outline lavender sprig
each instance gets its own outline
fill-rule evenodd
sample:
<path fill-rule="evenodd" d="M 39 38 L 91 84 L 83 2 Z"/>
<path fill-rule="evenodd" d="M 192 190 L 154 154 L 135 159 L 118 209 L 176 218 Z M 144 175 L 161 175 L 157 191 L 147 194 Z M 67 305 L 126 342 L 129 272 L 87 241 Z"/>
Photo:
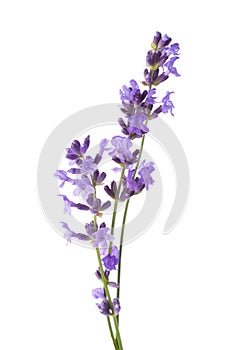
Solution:
<path fill-rule="evenodd" d="M 154 109 L 156 102 L 154 95 L 156 93 L 156 89 L 151 86 L 156 86 L 168 79 L 170 74 L 174 74 L 176 76 L 180 76 L 175 67 L 173 67 L 174 63 L 178 57 L 179 53 L 179 44 L 177 43 L 169 45 L 172 40 L 166 35 L 162 36 L 160 32 L 156 32 L 151 46 L 151 50 L 147 53 L 146 60 L 147 67 L 144 71 L 144 78 L 143 85 L 148 87 L 148 94 L 144 92 L 144 96 L 154 97 L 151 99 L 147 99 L 147 103 L 141 101 L 141 106 L 147 115 L 147 119 L 145 123 L 146 127 L 150 119 L 151 120 L 157 118 L 160 113 L 166 113 L 171 112 L 171 115 L 173 115 L 172 109 L 175 107 L 170 99 L 170 95 L 174 92 L 167 92 L 165 97 L 163 97 L 162 102 L 159 106 Z M 121 266 L 122 262 L 122 253 L 123 241 L 128 210 L 129 209 L 130 197 L 126 203 L 122 223 L 119 250 L 119 258 L 117 282 L 118 286 L 116 295 L 119 300 L 120 297 Z M 154 170 L 154 165 L 150 164 L 147 168 L 147 170 L 143 169 L 145 164 L 146 163 L 142 163 L 140 170 L 142 177 L 144 175 L 146 189 L 148 190 L 149 184 L 153 184 L 153 180 L 149 174 Z M 135 110 L 134 96 L 128 99 L 128 104 L 122 102 L 122 106 L 121 110 L 128 116 Z M 140 163 L 145 140 L 146 132 L 142 137 L 139 156 L 132 178 L 135 179 Z M 119 322 L 119 314 L 118 316 L 118 324 Z M 122 100 L 122 95 L 120 91 L 121 98 Z M 131 113 L 126 113 L 131 110 Z M 135 92 L 132 92 L 133 96 Z"/>
<path fill-rule="evenodd" d="M 115 350 L 123 350 L 119 327 L 120 297 L 122 251 L 126 220 L 131 197 L 139 194 L 144 190 L 149 190 L 150 186 L 154 184 L 152 174 L 155 170 L 154 163 L 141 159 L 146 135 L 149 131 L 149 121 L 156 119 L 159 115 L 169 113 L 173 116 L 174 105 L 170 98 L 174 91 L 167 91 L 165 96 L 159 99 L 157 95 L 157 87 L 168 79 L 170 75 L 181 76 L 174 65 L 179 58 L 179 43 L 171 44 L 172 39 L 166 35 L 162 36 L 161 32 L 156 32 L 151 47 L 146 56 L 146 67 L 143 72 L 142 91 L 135 79 L 130 80 L 129 86 L 124 85 L 120 91 L 121 106 L 119 107 L 124 116 L 118 119 L 122 135 L 116 135 L 111 140 L 111 149 L 106 138 L 101 140 L 98 153 L 94 156 L 89 154 L 90 136 L 88 135 L 82 143 L 78 140 L 74 140 L 71 145 L 66 151 L 66 157 L 69 161 L 70 168 L 66 170 L 57 170 L 55 175 L 61 182 L 59 186 L 62 190 L 66 183 L 73 186 L 72 196 L 81 198 L 79 202 L 71 199 L 64 194 L 58 195 L 63 199 L 65 207 L 64 211 L 69 214 L 76 209 L 90 212 L 93 216 L 93 220 L 85 225 L 85 233 L 75 232 L 64 222 L 60 222 L 65 230 L 64 236 L 69 244 L 74 239 L 89 241 L 96 251 L 99 266 L 95 274 L 102 283 L 102 287 L 93 289 L 92 295 L 98 302 L 96 304 L 101 314 L 106 316 L 111 337 Z M 106 173 L 99 170 L 99 164 L 102 159 L 103 155 L 107 151 L 120 172 L 120 178 L 118 184 L 113 180 L 110 185 L 105 184 Z M 103 222 L 97 225 L 105 210 L 111 206 L 111 201 L 107 200 L 103 202 L 97 196 L 97 186 L 102 186 L 104 191 L 114 202 L 112 217 L 110 228 Z M 121 234 L 119 248 L 113 245 L 115 234 L 115 225 L 118 206 L 121 201 L 126 203 L 122 221 Z M 141 140 L 140 148 L 133 149 L 132 141 L 136 138 Z M 112 281 L 111 276 L 113 270 L 117 270 L 117 281 Z M 112 298 L 109 287 L 116 289 L 116 297 Z"/>

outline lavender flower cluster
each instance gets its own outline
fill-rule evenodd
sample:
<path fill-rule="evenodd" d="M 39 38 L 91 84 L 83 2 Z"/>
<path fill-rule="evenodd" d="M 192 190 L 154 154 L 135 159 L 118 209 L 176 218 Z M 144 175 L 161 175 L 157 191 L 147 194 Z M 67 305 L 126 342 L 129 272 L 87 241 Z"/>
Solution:
<path fill-rule="evenodd" d="M 159 101 L 157 95 L 157 86 L 167 80 L 171 74 L 180 76 L 174 65 L 179 56 L 179 47 L 177 43 L 171 44 L 171 38 L 156 31 L 151 47 L 146 56 L 146 67 L 144 71 L 143 91 L 135 80 L 130 80 L 130 86 L 123 86 L 120 92 L 121 104 L 120 109 L 124 116 L 118 120 L 122 134 L 113 137 L 110 141 L 106 139 L 101 140 L 98 153 L 94 155 L 89 154 L 90 136 L 87 136 L 82 144 L 78 140 L 74 140 L 70 147 L 66 149 L 66 157 L 69 161 L 69 170 L 57 170 L 55 176 L 60 180 L 59 187 L 63 188 L 66 182 L 72 185 L 72 195 L 81 198 L 80 202 L 72 201 L 64 194 L 58 195 L 63 198 L 66 213 L 70 214 L 73 208 L 90 212 L 93 217 L 91 223 L 86 223 L 84 232 L 75 232 L 69 228 L 66 222 L 61 222 L 65 232 L 64 236 L 69 244 L 74 239 L 90 241 L 92 246 L 98 250 L 101 257 L 102 265 L 96 271 L 96 277 L 100 280 L 105 279 L 107 286 L 118 288 L 118 283 L 110 281 L 111 271 L 118 269 L 119 259 L 119 251 L 117 246 L 113 245 L 114 237 L 114 227 L 107 227 L 105 221 L 98 224 L 97 220 L 101 220 L 103 212 L 111 206 L 111 200 L 117 203 L 129 200 L 132 196 L 137 195 L 154 183 L 152 175 L 155 169 L 154 163 L 141 160 L 142 149 L 135 147 L 132 141 L 136 138 L 144 139 L 145 135 L 149 132 L 148 122 L 161 114 L 170 112 L 172 116 L 174 106 L 170 98 L 174 91 L 168 92 Z M 95 299 L 99 301 L 97 305 L 101 313 L 107 316 L 119 314 L 120 308 L 119 298 L 113 298 L 111 304 L 104 287 L 93 289 L 92 294 Z M 106 151 L 114 162 L 118 164 L 118 169 L 122 173 L 119 183 L 113 180 L 110 184 L 104 184 L 107 174 L 99 170 L 100 161 Z M 97 197 L 97 187 L 101 187 L 109 198 L 104 202 Z"/>

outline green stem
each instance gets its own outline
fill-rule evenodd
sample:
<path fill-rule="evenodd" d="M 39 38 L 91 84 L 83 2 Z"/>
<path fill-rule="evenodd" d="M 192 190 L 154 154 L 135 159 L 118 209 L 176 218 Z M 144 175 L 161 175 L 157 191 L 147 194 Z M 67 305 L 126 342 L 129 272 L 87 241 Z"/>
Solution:
<path fill-rule="evenodd" d="M 121 297 L 120 296 L 120 286 L 121 268 L 121 261 L 122 253 L 123 241 L 125 225 L 127 216 L 128 208 L 130 200 L 129 198 L 126 203 L 125 208 L 122 224 L 121 231 L 120 241 L 119 252 L 119 258 L 118 271 L 117 282 L 119 286 L 117 289 L 117 298 Z"/>
<path fill-rule="evenodd" d="M 118 323 L 116 316 L 114 312 L 113 306 L 112 302 L 107 283 L 106 277 L 104 272 L 100 254 L 99 248 L 96 248 L 96 251 L 99 265 L 102 279 L 102 281 L 106 296 L 108 300 L 110 307 L 112 311 L 112 315 L 116 332 L 116 338 L 115 338 L 112 327 L 110 316 L 107 316 L 107 318 L 108 326 L 113 343 L 115 350 L 123 350 L 121 338 L 119 330 Z M 125 166 L 122 170 L 121 174 L 120 183 L 118 187 L 117 194 L 117 199 L 119 196 L 122 180 L 124 174 Z M 94 227 L 96 231 L 97 229 L 97 218 L 95 214 L 94 216 Z M 91 176 L 91 181 L 93 185 L 94 189 L 94 195 L 96 199 L 96 188 Z M 115 211 L 117 210 L 118 200 L 117 203 L 115 201 Z M 113 229 L 114 231 L 115 221 L 115 217 L 112 222 L 113 222 Z"/>
<path fill-rule="evenodd" d="M 114 312 L 113 306 L 107 283 L 106 277 L 104 272 L 100 254 L 99 248 L 96 248 L 96 251 L 100 269 L 100 271 L 102 278 L 103 285 L 105 292 L 105 294 L 109 303 L 111 311 L 112 311 L 112 315 L 116 331 L 116 338 L 118 345 L 118 350 L 123 350 L 123 348 L 120 334 L 118 324 L 117 318 Z M 115 346 L 115 343 L 114 344 Z"/>
<path fill-rule="evenodd" d="M 123 177 L 125 172 L 125 167 L 123 164 L 118 186 L 117 191 L 115 198 L 113 213 L 112 218 L 111 226 L 111 230 L 110 234 L 113 235 L 114 233 L 115 223 L 117 211 L 119 199 L 120 192 L 122 184 Z M 109 253 L 111 253 L 112 247 L 112 242 L 110 242 L 109 251 Z"/>
<path fill-rule="evenodd" d="M 117 345 L 117 340 L 115 339 L 110 318 L 111 317 L 107 316 L 107 319 L 109 331 L 112 339 L 115 350 L 119 350 L 118 343 Z M 104 281 L 105 277 L 101 261 L 100 255 L 99 248 L 97 248 L 97 253 L 99 256 L 98 260 L 100 269 L 102 275 L 102 270 L 103 272 L 102 281 L 104 286 Z M 97 228 L 97 219 L 95 214 L 94 216 L 94 225 L 95 231 Z M 107 288 L 107 285 L 106 286 Z"/>
<path fill-rule="evenodd" d="M 117 281 L 118 285 L 117 292 L 117 297 L 119 300 L 120 296 L 120 289 L 121 271 L 122 254 L 123 240 L 124 235 L 126 220 L 129 206 L 130 198 L 129 198 L 126 203 L 123 218 L 122 223 L 120 240 L 119 251 L 119 259 L 118 270 Z M 143 135 L 141 143 L 140 150 L 137 163 L 136 166 L 133 176 L 133 178 L 135 178 L 139 165 L 142 155 L 143 148 L 145 140 L 145 135 Z M 149 118 L 148 118 L 145 123 L 147 126 L 149 119 Z M 117 317 L 118 325 L 119 323 L 119 314 Z"/>
<path fill-rule="evenodd" d="M 116 350 L 119 350 L 119 348 L 116 340 L 114 336 L 114 333 L 113 332 L 111 323 L 110 318 L 111 317 L 107 316 L 107 320 L 110 333 L 114 346 Z"/>

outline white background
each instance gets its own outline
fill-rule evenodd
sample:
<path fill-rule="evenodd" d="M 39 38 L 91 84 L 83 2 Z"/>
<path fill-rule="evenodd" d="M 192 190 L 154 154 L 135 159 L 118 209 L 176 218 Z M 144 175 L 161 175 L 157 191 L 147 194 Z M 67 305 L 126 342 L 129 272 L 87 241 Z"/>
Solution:
<path fill-rule="evenodd" d="M 118 102 L 118 89 L 132 78 L 142 80 L 146 52 L 156 30 L 166 33 L 180 43 L 182 53 L 178 65 L 182 77 L 169 83 L 175 91 L 175 118 L 165 118 L 182 143 L 188 158 L 191 172 L 191 193 L 185 214 L 175 230 L 166 236 L 162 235 L 163 222 L 158 219 L 153 228 L 142 237 L 125 248 L 123 273 L 121 321 L 124 349 L 189 350 L 213 349 L 227 350 L 228 302 L 227 271 L 228 267 L 227 196 L 227 34 L 225 1 L 128 1 L 32 1 L 9 1 L 1 1 L 0 15 L 1 55 L 0 95 L 1 101 L 1 192 L 0 295 L 0 348 L 4 350 L 35 350 L 112 349 L 104 317 L 98 313 L 91 297 L 91 289 L 98 285 L 93 273 L 97 263 L 92 252 L 74 245 L 66 246 L 65 242 L 48 224 L 39 205 L 36 190 L 36 176 L 39 154 L 48 135 L 65 118 L 81 109 L 102 103 Z M 170 176 L 166 173 L 163 178 Z"/>

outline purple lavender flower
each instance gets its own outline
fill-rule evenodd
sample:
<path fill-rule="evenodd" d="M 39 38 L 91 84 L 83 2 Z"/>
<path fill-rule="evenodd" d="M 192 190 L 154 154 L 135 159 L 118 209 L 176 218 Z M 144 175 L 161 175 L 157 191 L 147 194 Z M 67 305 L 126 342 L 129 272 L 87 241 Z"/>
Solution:
<path fill-rule="evenodd" d="M 79 168 L 69 168 L 71 169 L 67 170 L 67 173 L 76 174 L 80 174 L 81 173 L 81 169 Z M 76 160 L 75 162 L 77 162 Z M 79 164 L 80 166 L 80 163 Z"/>
<path fill-rule="evenodd" d="M 110 149 L 111 148 L 106 148 L 107 145 L 109 141 L 106 139 L 102 139 L 99 145 L 99 151 L 97 155 L 96 155 L 94 159 L 94 163 L 97 164 L 101 161 L 104 151 L 106 151 Z"/>
<path fill-rule="evenodd" d="M 92 296 L 96 299 L 101 299 L 105 300 L 106 298 L 104 293 L 104 289 L 102 288 L 95 288 L 97 289 L 93 289 L 92 292 Z"/>
<path fill-rule="evenodd" d="M 99 247 L 101 254 L 101 255 L 105 255 L 107 252 L 108 246 L 108 242 L 112 242 L 114 240 L 114 236 L 110 234 L 106 233 L 110 230 L 108 229 L 110 228 L 105 227 L 101 228 L 92 234 L 93 240 L 93 242 L 92 243 L 95 248 Z"/>
<path fill-rule="evenodd" d="M 170 47 L 167 47 L 163 49 L 163 53 L 164 51 L 168 56 L 172 55 L 177 56 L 175 55 L 179 55 L 179 50 L 180 48 L 178 43 L 173 43 L 175 44 L 170 45 Z"/>
<path fill-rule="evenodd" d="M 65 207 L 64 208 L 64 212 L 70 214 L 71 214 L 71 209 L 72 207 L 76 207 L 77 209 L 84 210 L 89 210 L 89 207 L 80 203 L 77 203 L 77 204 L 71 201 L 66 197 L 68 196 L 62 195 L 57 195 L 63 198 Z"/>
<path fill-rule="evenodd" d="M 71 201 L 66 197 L 68 196 L 62 195 L 57 195 L 60 196 L 63 198 L 65 207 L 64 208 L 64 213 L 67 214 L 71 214 L 71 208 L 73 207 L 77 207 L 77 204 Z"/>
<path fill-rule="evenodd" d="M 80 142 L 78 140 L 74 140 L 72 143 L 70 148 L 67 148 L 67 152 L 66 157 L 67 158 L 71 160 L 75 160 L 79 158 L 84 154 L 85 154 L 89 146 L 90 142 L 90 136 L 88 135 L 84 141 L 83 145 L 81 146 Z"/>
<path fill-rule="evenodd" d="M 114 245 L 113 247 L 112 245 L 112 256 L 115 256 L 118 260 L 119 256 L 119 252 L 118 247 Z"/>
<path fill-rule="evenodd" d="M 126 187 L 130 192 L 132 191 L 135 193 L 133 194 L 140 193 L 142 191 L 145 186 L 145 185 L 142 179 L 138 178 L 139 177 L 133 178 L 134 172 L 135 174 L 135 169 L 133 169 L 128 171 L 128 175 L 124 180 L 124 187 Z"/>
<path fill-rule="evenodd" d="M 127 131 L 128 126 L 121 117 L 120 119 L 119 117 L 118 122 L 122 129 L 121 130 L 122 133 L 126 135 L 129 135 L 128 129 Z"/>
<path fill-rule="evenodd" d="M 59 222 L 63 225 L 61 226 L 66 229 L 66 232 L 64 233 L 64 237 L 67 241 L 67 245 L 69 243 L 71 243 L 71 239 L 72 237 L 76 238 L 80 240 L 84 240 L 85 241 L 90 240 L 90 236 L 89 238 L 87 235 L 80 233 L 76 233 L 70 229 L 68 225 L 64 222 Z"/>
<path fill-rule="evenodd" d="M 101 212 L 105 210 L 111 206 L 111 202 L 110 201 L 106 201 L 106 202 L 102 204 L 100 199 L 96 198 L 95 198 L 93 194 L 89 194 L 88 199 L 87 197 L 87 202 L 90 206 L 90 211 L 94 214 L 101 216 Z"/>
<path fill-rule="evenodd" d="M 147 107 L 149 105 L 154 105 L 156 102 L 156 97 L 153 95 L 156 93 L 156 89 L 154 88 L 149 90 L 145 103 Z"/>
<path fill-rule="evenodd" d="M 123 202 L 127 199 L 128 199 L 136 193 L 132 190 L 130 190 L 126 183 L 126 182 L 123 181 L 123 188 L 119 198 L 120 201 Z"/>
<path fill-rule="evenodd" d="M 150 86 L 152 83 L 152 79 L 151 75 L 148 70 L 147 67 L 144 71 L 144 77 L 146 85 Z"/>
<path fill-rule="evenodd" d="M 168 36 L 166 34 L 159 40 L 158 45 L 158 49 L 165 48 L 163 47 L 168 46 L 172 39 Z"/>
<path fill-rule="evenodd" d="M 151 45 L 152 49 L 155 50 L 157 49 L 159 41 L 160 41 L 161 37 L 162 37 L 160 32 L 157 31 L 155 34 L 153 41 Z"/>
<path fill-rule="evenodd" d="M 104 186 L 104 189 L 109 196 L 114 199 L 116 198 L 117 192 L 117 186 L 115 181 L 112 181 L 111 186 L 110 188 L 108 185 Z"/>
<path fill-rule="evenodd" d="M 80 164 L 81 169 L 81 173 L 85 174 L 89 174 L 92 175 L 93 173 L 97 168 L 97 164 L 95 164 L 93 158 L 89 156 L 87 156 L 84 160 L 83 158 L 81 165 Z"/>
<path fill-rule="evenodd" d="M 144 70 L 144 80 L 143 84 L 149 86 L 155 85 L 156 86 L 168 79 L 170 72 L 176 76 L 180 76 L 176 69 L 173 65 L 178 57 L 179 53 L 179 44 L 175 43 L 170 46 L 171 38 L 166 35 L 162 36 L 160 32 L 156 32 L 153 41 L 151 45 L 152 50 L 148 50 L 146 58 L 146 64 L 150 67 L 150 71 L 147 69 Z M 161 74 L 159 71 L 160 67 L 162 70 Z M 175 57 L 172 57 L 169 59 L 170 55 Z M 168 59 L 170 60 L 167 62 Z"/>
<path fill-rule="evenodd" d="M 113 305 L 114 313 L 117 314 L 119 313 L 121 309 L 119 299 L 118 298 L 114 298 L 113 301 Z"/>
<path fill-rule="evenodd" d="M 140 138 L 144 134 L 148 132 L 149 130 L 149 129 L 143 122 L 148 119 L 147 115 L 143 114 L 144 113 L 141 113 L 128 117 L 129 125 L 127 129 L 128 132 L 136 137 Z"/>
<path fill-rule="evenodd" d="M 56 176 L 59 180 L 63 181 L 59 186 L 61 189 L 64 186 L 65 182 L 73 183 L 75 181 L 67 176 L 67 172 L 63 170 L 57 170 L 55 174 L 55 178 Z"/>
<path fill-rule="evenodd" d="M 155 170 L 153 162 L 150 162 L 146 163 L 145 160 L 141 163 L 140 168 L 139 175 L 141 176 L 145 185 L 146 190 L 148 190 L 150 184 L 152 185 L 154 182 L 153 178 L 151 177 L 151 173 Z"/>
<path fill-rule="evenodd" d="M 102 139 L 99 145 L 99 155 L 102 156 L 104 152 L 105 151 L 110 149 L 105 147 L 107 146 L 107 145 L 109 141 L 108 139 Z"/>
<path fill-rule="evenodd" d="M 165 68 L 166 66 L 168 70 L 168 73 L 170 73 L 178 77 L 179 76 L 181 75 L 178 73 L 176 68 L 174 67 L 173 66 L 176 60 L 180 58 L 178 57 L 173 57 L 165 64 Z"/>
<path fill-rule="evenodd" d="M 141 93 L 140 89 L 136 81 L 131 79 L 130 84 L 132 86 L 128 87 L 124 85 L 123 88 L 123 90 L 120 90 L 120 94 L 122 102 L 126 104 L 132 104 L 138 106 L 140 106 L 143 101 L 147 95 L 147 91 L 146 90 Z"/>
<path fill-rule="evenodd" d="M 129 102 L 125 103 L 127 102 L 122 101 L 122 105 L 120 109 L 123 113 L 127 116 L 133 115 L 135 111 L 135 107 L 133 103 Z"/>
<path fill-rule="evenodd" d="M 131 102 L 134 100 L 135 95 L 139 93 L 140 91 L 139 87 L 136 81 L 132 79 L 130 82 L 131 87 L 128 87 L 124 85 L 122 88 L 124 90 L 120 90 L 120 94 L 121 98 L 122 101 Z"/>
<path fill-rule="evenodd" d="M 97 231 L 98 226 L 94 224 L 94 221 L 89 222 L 91 223 L 86 223 L 85 226 L 86 231 L 89 236 L 93 236 L 91 235 L 96 231 Z"/>
<path fill-rule="evenodd" d="M 163 65 L 166 61 L 168 57 L 166 54 L 161 51 L 154 52 L 153 50 L 149 50 L 146 57 L 146 62 L 149 67 L 153 70 L 156 70 Z"/>
<path fill-rule="evenodd" d="M 174 106 L 171 100 L 170 99 L 170 95 L 175 92 L 167 92 L 165 97 L 162 100 L 163 103 L 162 110 L 163 113 L 167 113 L 170 112 L 172 116 L 174 116 L 173 111 L 172 111 L 174 107 Z"/>
<path fill-rule="evenodd" d="M 117 288 L 119 287 L 119 284 L 115 282 L 110 281 L 109 283 L 108 281 L 108 284 L 110 287 Z"/>
<path fill-rule="evenodd" d="M 105 315 L 106 316 L 110 316 L 112 314 L 112 310 L 107 299 L 103 300 L 102 301 L 99 305 L 99 303 L 96 304 L 98 307 L 101 313 Z"/>
<path fill-rule="evenodd" d="M 118 163 L 122 163 L 126 165 L 127 166 L 136 162 L 137 161 L 136 157 L 134 153 L 131 153 L 130 148 L 132 145 L 132 143 L 130 139 L 126 137 L 116 136 L 112 138 L 111 142 L 114 147 L 113 151 L 108 154 L 112 156 L 112 159 Z"/>
<path fill-rule="evenodd" d="M 73 193 L 75 196 L 79 196 L 81 194 L 83 199 L 85 200 L 87 199 L 89 194 L 94 193 L 94 187 L 92 186 L 90 181 L 88 177 L 84 176 L 80 179 L 78 179 L 74 180 L 74 185 L 75 183 L 76 187 Z"/>
<path fill-rule="evenodd" d="M 97 271 L 96 269 L 95 276 L 99 279 L 97 280 L 102 280 L 102 276 L 100 270 L 100 269 L 99 267 Z M 104 274 L 105 276 L 107 281 L 108 281 L 110 273 L 110 271 L 106 270 L 105 269 Z"/>
<path fill-rule="evenodd" d="M 151 116 L 151 119 L 154 119 L 158 117 L 158 116 L 162 111 L 162 105 L 159 106 L 159 107 L 154 110 Z"/>
<path fill-rule="evenodd" d="M 112 270 L 116 270 L 116 266 L 118 265 L 119 259 L 114 255 L 109 254 L 105 256 L 102 260 L 104 265 L 106 269 L 110 271 Z"/>
<path fill-rule="evenodd" d="M 158 85 L 163 82 L 169 78 L 169 76 L 168 72 L 163 72 L 163 73 L 157 76 L 156 79 L 153 80 L 153 85 L 157 86 Z"/>
<path fill-rule="evenodd" d="M 106 177 L 106 173 L 104 172 L 101 173 L 97 170 L 96 170 L 93 175 L 93 181 L 96 186 L 98 185 L 102 185 L 104 180 Z"/>

